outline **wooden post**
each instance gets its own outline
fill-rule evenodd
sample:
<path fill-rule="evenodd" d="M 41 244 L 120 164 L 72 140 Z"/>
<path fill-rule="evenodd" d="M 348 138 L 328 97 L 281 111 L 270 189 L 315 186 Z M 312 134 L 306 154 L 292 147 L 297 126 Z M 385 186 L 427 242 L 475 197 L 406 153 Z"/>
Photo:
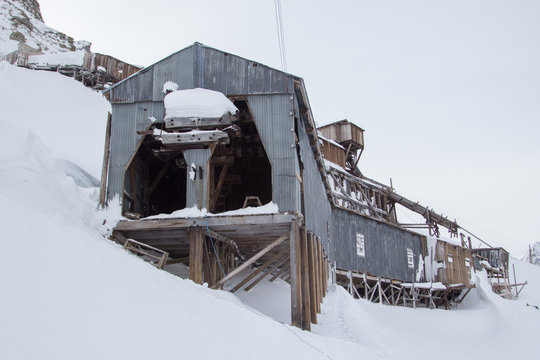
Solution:
<path fill-rule="evenodd" d="M 103 159 L 101 179 L 100 190 L 100 201 L 99 203 L 101 207 L 104 207 L 107 201 L 107 188 L 106 183 L 107 185 L 108 172 L 109 164 L 110 146 L 111 124 L 112 117 L 111 113 L 108 113 L 107 120 L 105 140 Z"/>
<path fill-rule="evenodd" d="M 302 329 L 305 330 L 311 331 L 311 316 L 310 311 L 311 307 L 310 303 L 309 280 L 309 269 L 308 256 L 307 239 L 305 227 L 302 227 L 298 233 L 299 234 L 299 238 L 301 253 L 300 264 L 301 262 L 301 275 L 302 297 Z"/>
<path fill-rule="evenodd" d="M 310 303 L 310 308 L 311 322 L 317 325 L 317 317 L 316 294 L 316 289 L 315 280 L 316 282 L 314 251 L 314 245 L 313 240 L 314 242 L 313 234 L 309 233 L 307 237 L 307 245 L 309 268 L 309 289 L 311 302 Z"/>
<path fill-rule="evenodd" d="M 322 253 L 323 251 L 321 243 L 319 236 L 317 239 L 318 247 L 318 255 L 319 257 L 318 262 L 319 266 L 318 270 L 319 270 L 318 276 L 319 284 L 319 296 L 318 313 L 321 313 L 321 304 L 323 300 L 323 292 L 324 294 L 323 287 L 323 280 L 322 282 L 323 276 L 323 255 Z"/>
<path fill-rule="evenodd" d="M 300 251 L 299 240 L 297 236 L 298 230 L 298 226 L 296 223 L 292 223 L 290 229 L 290 265 L 291 303 L 291 325 L 301 328 L 302 324 L 302 299 L 301 276 Z"/>
<path fill-rule="evenodd" d="M 189 271 L 191 280 L 198 284 L 202 284 L 203 280 L 203 242 L 204 238 L 200 228 L 191 228 L 189 234 L 190 243 L 189 250 Z"/>
<path fill-rule="evenodd" d="M 316 236 L 313 236 L 314 258 L 314 268 L 315 290 L 315 294 L 316 312 L 320 314 L 320 290 L 319 273 L 319 269 L 320 265 L 318 260 L 319 258 L 318 254 L 319 250 L 317 238 Z"/>

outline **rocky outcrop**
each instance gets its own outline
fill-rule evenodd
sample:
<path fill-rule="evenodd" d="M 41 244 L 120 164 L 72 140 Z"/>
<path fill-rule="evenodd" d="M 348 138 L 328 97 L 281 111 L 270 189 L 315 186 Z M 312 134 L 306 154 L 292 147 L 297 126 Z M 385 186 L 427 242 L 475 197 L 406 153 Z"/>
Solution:
<path fill-rule="evenodd" d="M 84 49 L 89 51 L 91 44 L 87 41 L 76 41 L 71 37 L 61 32 L 49 27 L 44 23 L 39 4 L 37 0 L 0 0 L 0 58 L 11 53 L 17 53 L 25 55 L 63 52 L 80 50 Z"/>

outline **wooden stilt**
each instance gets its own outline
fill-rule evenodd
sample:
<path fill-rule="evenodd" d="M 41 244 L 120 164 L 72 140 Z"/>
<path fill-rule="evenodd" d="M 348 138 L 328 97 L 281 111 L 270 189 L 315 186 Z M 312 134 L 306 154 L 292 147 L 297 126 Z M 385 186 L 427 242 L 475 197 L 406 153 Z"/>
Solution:
<path fill-rule="evenodd" d="M 308 250 L 307 248 L 308 253 L 309 261 L 308 259 L 310 269 L 309 274 L 309 288 L 311 303 L 310 301 L 310 306 L 311 322 L 317 325 L 317 316 L 316 293 L 316 288 L 315 281 L 316 283 L 315 275 L 316 277 L 315 270 L 314 245 L 314 238 L 312 233 L 308 233 L 307 240 Z"/>
<path fill-rule="evenodd" d="M 290 277 L 291 291 L 291 325 L 301 328 L 302 326 L 302 299 L 301 274 L 300 253 L 301 255 L 300 244 L 297 234 L 298 234 L 298 226 L 296 223 L 292 223 L 290 229 L 290 271 L 291 279 Z"/>
<path fill-rule="evenodd" d="M 300 247 L 301 255 L 300 259 L 301 269 L 302 302 L 302 329 L 305 330 L 311 331 L 311 316 L 310 312 L 311 308 L 310 301 L 311 303 L 309 288 L 309 269 L 308 256 L 307 239 L 305 227 L 301 227 L 297 233 L 299 235 L 298 239 L 300 243 Z"/>
<path fill-rule="evenodd" d="M 191 280 L 198 284 L 202 284 L 203 280 L 203 242 L 204 238 L 202 233 L 199 228 L 192 228 L 189 233 L 190 242 L 189 251 L 189 271 Z"/>

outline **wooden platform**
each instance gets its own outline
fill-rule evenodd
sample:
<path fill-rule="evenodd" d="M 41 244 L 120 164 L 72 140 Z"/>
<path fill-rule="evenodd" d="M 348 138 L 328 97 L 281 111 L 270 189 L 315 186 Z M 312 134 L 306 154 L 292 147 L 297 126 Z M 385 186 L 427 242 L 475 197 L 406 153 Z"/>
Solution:
<path fill-rule="evenodd" d="M 240 253 L 248 258 L 267 246 L 282 235 L 289 233 L 291 224 L 297 219 L 291 214 L 264 214 L 260 215 L 218 216 L 191 218 L 172 218 L 120 221 L 113 231 L 120 233 L 125 237 L 136 240 L 168 252 L 171 258 L 181 258 L 189 255 L 189 229 L 200 228 L 203 233 L 207 232 L 212 236 L 216 237 L 215 241 L 220 241 L 226 239 L 232 240 L 236 245 Z M 274 253 L 287 246 L 289 242 L 285 242 L 271 253 Z"/>

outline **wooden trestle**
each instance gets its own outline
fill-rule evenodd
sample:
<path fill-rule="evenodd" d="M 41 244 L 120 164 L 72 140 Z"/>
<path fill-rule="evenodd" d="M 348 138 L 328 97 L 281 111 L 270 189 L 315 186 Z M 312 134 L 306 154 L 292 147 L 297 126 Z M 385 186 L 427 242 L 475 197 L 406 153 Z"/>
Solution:
<path fill-rule="evenodd" d="M 317 314 L 321 314 L 321 304 L 327 290 L 329 261 L 318 237 L 305 229 L 300 218 L 290 214 L 266 214 L 264 215 L 214 216 L 199 218 L 177 218 L 145 219 L 119 222 L 113 232 L 113 239 L 124 244 L 131 238 L 141 247 L 145 246 L 144 253 L 136 252 L 147 260 L 159 259 L 160 268 L 176 263 L 186 263 L 189 267 L 189 278 L 199 284 L 208 283 L 209 287 L 225 289 L 234 292 L 242 288 L 247 292 L 267 276 L 273 274 L 269 279 L 271 282 L 281 277 L 291 285 L 291 324 L 309 331 L 312 323 L 317 323 Z M 227 282 L 252 265 L 256 268 L 250 275 L 233 286 Z"/>
<path fill-rule="evenodd" d="M 353 297 L 365 299 L 370 301 L 388 305 L 413 307 L 439 308 L 450 309 L 454 304 L 459 304 L 470 291 L 471 287 L 467 287 L 462 284 L 447 285 L 444 288 L 420 286 L 420 284 L 408 283 L 398 280 L 347 270 L 335 269 L 336 283 L 344 287 Z"/>

